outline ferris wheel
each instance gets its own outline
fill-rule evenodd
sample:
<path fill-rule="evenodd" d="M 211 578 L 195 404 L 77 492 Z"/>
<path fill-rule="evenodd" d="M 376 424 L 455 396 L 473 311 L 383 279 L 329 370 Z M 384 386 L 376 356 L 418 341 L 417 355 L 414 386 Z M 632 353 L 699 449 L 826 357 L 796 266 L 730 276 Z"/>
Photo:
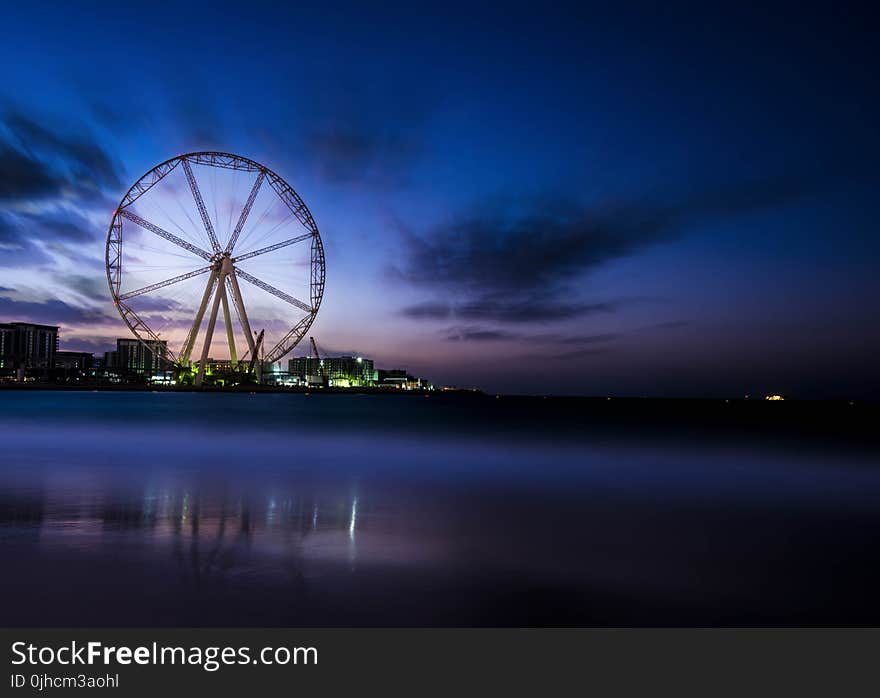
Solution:
<path fill-rule="evenodd" d="M 113 213 L 106 244 L 106 269 L 111 295 L 122 318 L 140 342 L 182 370 L 195 370 L 194 383 L 201 386 L 209 363 L 221 361 L 237 372 L 255 365 L 258 377 L 263 365 L 277 362 L 295 347 L 312 325 L 321 303 L 325 281 L 325 259 L 320 233 L 305 203 L 278 174 L 251 159 L 228 153 L 198 152 L 176 156 L 152 168 L 128 190 Z M 222 310 L 225 332 L 215 338 L 215 325 Z"/>

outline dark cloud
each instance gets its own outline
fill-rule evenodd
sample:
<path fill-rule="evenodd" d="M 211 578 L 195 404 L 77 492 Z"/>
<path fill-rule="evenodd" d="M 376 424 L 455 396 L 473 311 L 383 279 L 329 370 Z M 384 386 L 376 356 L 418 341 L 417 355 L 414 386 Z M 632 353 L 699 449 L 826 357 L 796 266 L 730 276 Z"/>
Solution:
<path fill-rule="evenodd" d="M 400 312 L 405 316 L 414 319 L 442 319 L 450 317 L 453 311 L 452 306 L 447 303 L 426 302 L 406 307 Z"/>
<path fill-rule="evenodd" d="M 453 317 L 469 321 L 490 320 L 512 323 L 538 323 L 585 316 L 597 313 L 612 312 L 617 304 L 605 302 L 592 303 L 555 301 L 551 298 L 545 300 L 512 298 L 506 299 L 485 296 L 479 299 L 457 303 L 440 303 L 428 302 L 406 307 L 401 311 L 404 316 L 414 319 L 445 319 Z"/>
<path fill-rule="evenodd" d="M 0 144 L 0 201 L 39 198 L 56 195 L 60 192 L 63 181 L 51 172 L 48 166 L 38 160 L 27 155 L 6 144 Z"/>
<path fill-rule="evenodd" d="M 557 345 L 570 346 L 603 344 L 614 341 L 623 335 L 616 333 L 600 333 L 589 335 L 567 335 L 559 333 L 552 333 L 530 334 L 482 326 L 457 326 L 448 328 L 444 332 L 447 341 L 501 341 L 514 340 L 549 345 Z M 576 353 L 581 350 L 567 352 L 567 355 Z"/>
<path fill-rule="evenodd" d="M 394 270 L 395 277 L 413 285 L 441 291 L 447 300 L 440 302 L 429 301 L 404 309 L 403 314 L 414 319 L 440 319 L 452 317 L 510 322 L 536 322 L 569 318 L 615 309 L 613 303 L 589 303 L 578 301 L 570 286 L 592 270 L 609 261 L 637 253 L 645 247 L 677 238 L 697 223 L 755 213 L 796 202 L 815 190 L 817 183 L 794 176 L 745 183 L 735 188 L 708 189 L 662 201 L 644 201 L 623 205 L 609 205 L 586 210 L 567 205 L 536 205 L 533 210 L 517 215 L 510 212 L 522 204 L 487 204 L 479 215 L 467 215 L 422 235 L 404 231 L 407 251 L 403 265 Z"/>
<path fill-rule="evenodd" d="M 478 327 L 464 327 L 462 328 L 451 328 L 448 332 L 446 339 L 449 341 L 498 341 L 516 339 L 521 335 L 502 330 L 480 328 Z"/>
<path fill-rule="evenodd" d="M 0 201 L 4 206 L 0 214 L 0 243 L 3 247 L 0 267 L 38 267 L 52 263 L 49 251 L 62 255 L 73 255 L 77 245 L 94 243 L 102 234 L 82 213 L 99 206 L 111 211 L 114 204 L 107 204 L 106 187 L 119 187 L 119 171 L 113 159 L 77 125 L 69 125 L 70 130 L 54 129 L 33 119 L 8 103 L 0 107 Z M 36 212 L 32 204 L 41 204 Z"/>
<path fill-rule="evenodd" d="M 51 262 L 51 257 L 31 238 L 23 234 L 22 230 L 10 217 L 0 215 L 0 245 L 2 249 L 0 255 L 0 268 L 31 267 Z"/>
<path fill-rule="evenodd" d="M 115 349 L 115 337 L 80 336 L 66 337 L 63 333 L 62 327 L 61 344 L 63 350 L 72 351 L 82 351 L 100 354 Z"/>
<path fill-rule="evenodd" d="M 493 320 L 512 323 L 535 323 L 579 317 L 599 313 L 612 312 L 616 304 L 605 302 L 592 303 L 580 302 L 569 302 L 547 298 L 539 299 L 531 298 L 521 299 L 514 298 L 484 297 L 477 300 L 462 303 L 455 306 L 453 311 L 456 316 L 469 320 Z"/>
<path fill-rule="evenodd" d="M 37 267 L 51 263 L 52 259 L 43 249 L 36 245 L 28 243 L 9 249 L 3 249 L 0 255 L 0 268 L 4 268 L 8 269 L 15 268 Z"/>
<path fill-rule="evenodd" d="M 578 345 L 591 345 L 612 342 L 620 337 L 620 333 L 603 333 L 591 335 L 584 335 L 570 336 L 559 334 L 526 334 L 500 329 L 474 326 L 466 327 L 453 327 L 446 330 L 446 339 L 450 341 L 493 341 L 520 340 L 545 344 Z"/>
<path fill-rule="evenodd" d="M 14 244 L 19 241 L 19 232 L 14 222 L 7 216 L 0 215 L 0 244 L 7 245 Z"/>
<path fill-rule="evenodd" d="M 360 67 L 352 66 L 339 76 L 335 84 L 325 85 L 311 100 L 307 111 L 299 109 L 292 119 L 301 122 L 302 154 L 320 177 L 333 184 L 348 185 L 356 184 L 377 189 L 395 188 L 408 183 L 417 160 L 426 150 L 427 123 L 434 110 L 436 96 L 419 83 L 396 82 L 390 85 L 383 76 L 364 74 Z"/>
<path fill-rule="evenodd" d="M 406 179 L 410 165 L 420 150 L 416 140 L 407 132 L 377 127 L 360 118 L 352 117 L 346 120 L 337 120 L 326 123 L 309 131 L 306 137 L 307 148 L 318 168 L 319 174 L 334 183 L 347 184 L 368 180 L 380 181 L 385 184 L 399 184 Z"/>
<path fill-rule="evenodd" d="M 50 128 L 34 120 L 11 105 L 7 105 L 0 113 L 0 200 L 8 202 L 17 200 L 26 201 L 48 199 L 67 193 L 77 196 L 93 196 L 105 188 L 119 189 L 121 185 L 120 171 L 116 162 L 95 140 L 83 135 L 82 129 L 75 135 Z"/>
<path fill-rule="evenodd" d="M 91 139 L 76 135 L 65 134 L 47 127 L 15 109 L 7 108 L 2 117 L 3 124 L 11 134 L 12 139 L 24 153 L 43 159 L 44 164 L 55 165 L 56 169 L 78 186 L 90 185 L 96 188 L 120 188 L 121 181 L 117 164 L 104 149 Z"/>
<path fill-rule="evenodd" d="M 111 317 L 100 311 L 76 306 L 55 299 L 42 302 L 22 300 L 16 300 L 0 295 L 0 316 L 17 321 L 27 321 L 54 325 L 75 324 L 97 324 L 117 322 L 118 318 Z"/>
<path fill-rule="evenodd" d="M 89 299 L 99 299 L 110 298 L 106 277 L 102 275 L 88 275 L 90 276 L 67 274 L 56 274 L 55 277 L 59 284 L 62 284 L 71 290 Z"/>
<path fill-rule="evenodd" d="M 447 341 L 456 342 L 495 342 L 514 341 L 520 344 L 529 343 L 547 347 L 540 353 L 530 353 L 523 356 L 523 360 L 539 360 L 546 359 L 563 360 L 583 358 L 608 353 L 613 343 L 629 334 L 650 330 L 677 329 L 688 324 L 682 321 L 669 321 L 638 328 L 624 332 L 611 332 L 573 335 L 556 332 L 546 333 L 525 333 L 478 325 L 448 327 L 442 333 Z"/>
<path fill-rule="evenodd" d="M 96 231 L 82 216 L 72 211 L 51 209 L 42 213 L 18 213 L 0 214 L 0 243 L 4 248 L 0 260 L 0 267 L 38 267 L 51 261 L 48 250 L 61 255 L 70 255 L 69 246 L 84 243 L 94 243 L 97 237 Z"/>
<path fill-rule="evenodd" d="M 532 359 L 543 358 L 567 360 L 582 358 L 604 354 L 611 350 L 611 344 L 617 341 L 641 332 L 674 330 L 689 326 L 687 321 L 676 320 L 660 322 L 653 324 L 632 329 L 625 332 L 613 332 L 579 335 L 564 335 L 559 333 L 535 334 L 528 336 L 530 340 L 551 345 L 557 345 L 557 348 L 574 346 L 579 348 L 544 355 L 532 354 L 527 357 Z"/>
<path fill-rule="evenodd" d="M 81 215 L 68 209 L 57 209 L 38 214 L 21 214 L 19 218 L 21 222 L 19 226 L 27 235 L 39 235 L 41 240 L 53 240 L 65 242 L 89 242 L 94 241 L 101 231 L 97 229 Z"/>

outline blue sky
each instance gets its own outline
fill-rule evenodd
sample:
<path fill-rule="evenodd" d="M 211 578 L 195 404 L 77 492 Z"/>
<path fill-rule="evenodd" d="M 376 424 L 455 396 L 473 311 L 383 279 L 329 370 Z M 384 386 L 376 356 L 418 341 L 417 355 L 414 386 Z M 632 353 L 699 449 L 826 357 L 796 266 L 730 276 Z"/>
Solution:
<path fill-rule="evenodd" d="M 854 8 L 817 14 L 795 5 L 757 10 L 690 5 L 548 6 L 510 4 L 503 10 L 471 4 L 302 7 L 276 3 L 153 3 L 147 8 L 97 3 L 30 3 L 4 7 L 0 91 L 0 317 L 60 323 L 63 346 L 102 349 L 126 331 L 107 293 L 103 259 L 107 225 L 117 201 L 142 172 L 178 153 L 214 148 L 262 161 L 289 181 L 308 204 L 321 230 L 327 253 L 327 293 L 312 332 L 325 351 L 364 353 L 386 367 L 403 365 L 440 383 L 474 385 L 493 391 L 647 395 L 732 395 L 777 392 L 807 396 L 876 396 L 879 390 L 877 313 L 876 161 L 880 150 L 876 65 L 868 17 Z"/>

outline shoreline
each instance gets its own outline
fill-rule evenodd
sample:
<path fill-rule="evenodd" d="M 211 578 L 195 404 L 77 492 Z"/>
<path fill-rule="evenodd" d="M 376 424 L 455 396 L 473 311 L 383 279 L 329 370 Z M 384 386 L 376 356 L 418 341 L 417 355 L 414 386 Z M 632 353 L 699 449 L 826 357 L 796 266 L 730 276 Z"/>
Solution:
<path fill-rule="evenodd" d="M 313 395 L 320 394 L 420 395 L 453 394 L 486 395 L 480 391 L 472 390 L 404 390 L 392 388 L 340 388 L 324 387 L 318 388 L 256 385 L 216 386 L 179 386 L 93 383 L 74 384 L 58 383 L 46 383 L 0 382 L 0 390 L 98 392 L 199 393 L 209 393 L 280 394 L 284 393 Z"/>
<path fill-rule="evenodd" d="M 610 402 L 634 404 L 658 403 L 695 404 L 741 404 L 775 406 L 782 409 L 792 405 L 839 405 L 880 406 L 880 400 L 837 397 L 833 398 L 786 398 L 782 400 L 768 400 L 760 397 L 648 396 L 567 395 L 514 393 L 490 393 L 476 388 L 416 389 L 407 390 L 383 387 L 351 387 L 347 388 L 255 385 L 213 386 L 185 386 L 91 383 L 72 384 L 68 383 L 22 382 L 0 382 L 0 390 L 17 391 L 125 392 L 170 393 L 229 393 L 262 394 L 345 395 L 379 395 L 440 397 L 445 396 L 503 399 L 570 401 L 601 403 Z"/>

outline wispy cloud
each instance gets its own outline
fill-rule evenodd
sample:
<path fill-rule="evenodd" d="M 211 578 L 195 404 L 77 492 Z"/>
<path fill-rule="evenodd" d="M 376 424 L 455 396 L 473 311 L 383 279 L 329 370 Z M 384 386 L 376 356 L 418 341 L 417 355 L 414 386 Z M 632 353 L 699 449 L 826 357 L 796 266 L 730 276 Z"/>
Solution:
<path fill-rule="evenodd" d="M 56 196 L 66 192 L 79 193 L 110 188 L 118 189 L 121 184 L 120 167 L 105 149 L 101 147 L 82 125 L 68 125 L 68 130 L 52 128 L 37 121 L 8 103 L 0 112 L 0 198 L 7 200 L 16 199 L 23 200 Z"/>
<path fill-rule="evenodd" d="M 320 178 L 331 184 L 362 187 L 381 190 L 394 189 L 409 183 L 413 168 L 426 150 L 427 123 L 432 111 L 431 98 L 423 86 L 398 82 L 394 84 L 374 83 L 367 87 L 363 77 L 355 66 L 335 84 L 324 86 L 311 102 L 308 111 L 299 110 L 295 117 L 300 121 L 299 133 L 302 155 Z M 394 110 L 384 108 L 390 103 L 394 104 Z"/>
<path fill-rule="evenodd" d="M 119 191 L 121 180 L 121 167 L 83 123 L 33 118 L 10 102 L 0 105 L 0 250 L 0 265 L 7 275 L 7 290 L 0 299 L 0 312 L 4 317 L 52 324 L 99 325 L 119 321 L 99 308 L 106 294 L 100 286 L 101 276 L 83 277 L 83 264 L 98 270 L 103 229 L 93 223 L 97 215 L 109 213 L 108 190 Z"/>
<path fill-rule="evenodd" d="M 453 318 L 476 321 L 487 320 L 509 323 L 539 323 L 603 313 L 612 312 L 618 304 L 607 302 L 568 302 L 546 298 L 505 298 L 494 295 L 486 295 L 476 299 L 462 302 L 426 302 L 406 307 L 401 311 L 404 316 L 420 320 L 429 319 L 433 320 Z"/>
<path fill-rule="evenodd" d="M 20 300 L 12 298 L 5 294 L 0 296 L 0 315 L 34 322 L 58 325 L 63 324 L 119 324 L 118 318 L 110 316 L 99 310 L 85 307 L 81 307 L 56 299 L 42 301 Z"/>
<path fill-rule="evenodd" d="M 516 339 L 522 336 L 517 333 L 501 330 L 476 327 L 460 327 L 458 328 L 450 328 L 447 332 L 446 340 L 451 341 L 475 341 L 479 342 L 494 341 Z"/>
<path fill-rule="evenodd" d="M 750 214 L 797 202 L 815 190 L 816 181 L 793 175 L 746 182 L 724 188 L 706 189 L 661 201 L 647 199 L 586 209 L 568 205 L 550 207 L 538 201 L 530 211 L 516 214 L 522 202 L 488 202 L 478 207 L 480 215 L 463 214 L 450 223 L 421 232 L 402 230 L 406 252 L 404 260 L 393 272 L 394 279 L 442 296 L 442 300 L 428 300 L 402 309 L 404 316 L 419 320 L 456 318 L 514 323 L 537 323 L 615 311 L 616 302 L 580 300 L 571 288 L 586 275 L 607 262 L 632 255 L 652 245 L 676 239 L 695 224 Z"/>

